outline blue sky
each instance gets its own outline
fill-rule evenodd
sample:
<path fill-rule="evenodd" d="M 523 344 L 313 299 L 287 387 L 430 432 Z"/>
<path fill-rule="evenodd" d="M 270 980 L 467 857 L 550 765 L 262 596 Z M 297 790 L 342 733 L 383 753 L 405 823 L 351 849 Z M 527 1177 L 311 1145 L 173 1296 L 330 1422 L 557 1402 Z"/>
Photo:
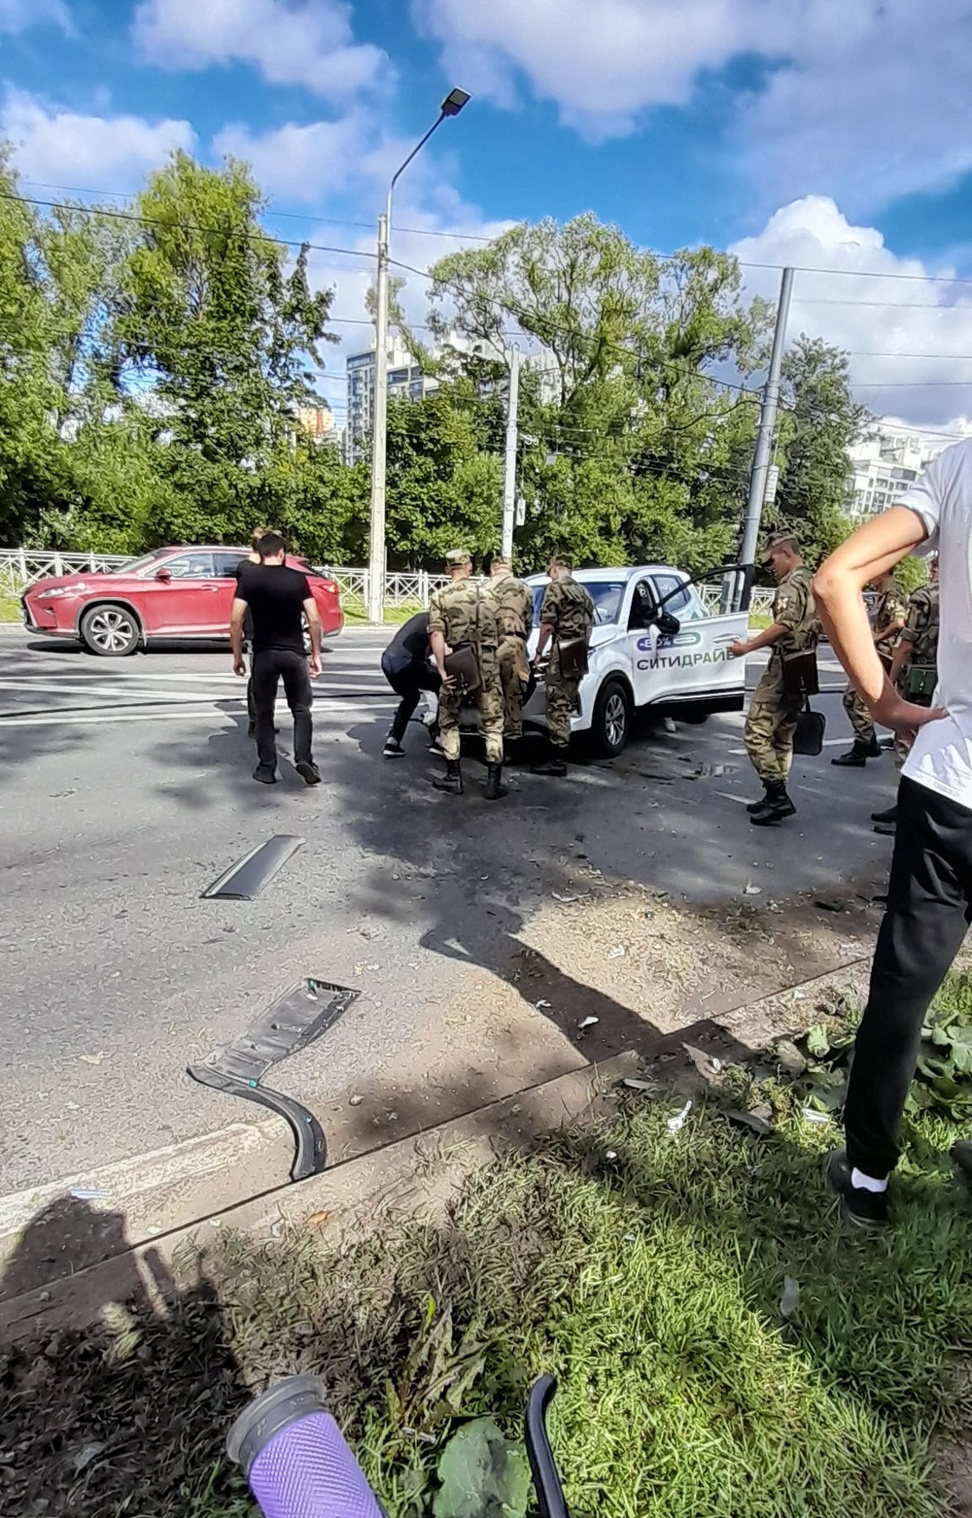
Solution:
<path fill-rule="evenodd" d="M 407 172 L 396 206 L 393 254 L 420 267 L 458 243 L 437 234 L 488 235 L 512 220 L 593 210 L 642 242 L 664 250 L 705 241 L 732 247 L 752 265 L 792 263 L 825 273 L 798 274 L 793 329 L 815 331 L 852 351 L 854 378 L 869 406 L 934 428 L 972 413 L 972 95 L 972 0 L 934 0 L 934 24 L 921 0 L 355 0 L 0 0 L 0 136 L 9 137 L 24 181 L 127 194 L 177 145 L 215 164 L 227 150 L 250 159 L 273 205 L 280 234 L 364 252 L 389 174 L 434 117 L 439 100 L 453 82 L 472 90 L 474 100 Z M 335 284 L 345 352 L 365 342 L 362 301 L 370 267 L 364 257 L 315 253 L 315 277 Z M 776 274 L 751 267 L 750 288 L 771 294 Z M 421 283 L 413 280 L 406 297 L 413 314 L 422 310 Z M 339 399 L 339 353 L 331 393 Z"/>

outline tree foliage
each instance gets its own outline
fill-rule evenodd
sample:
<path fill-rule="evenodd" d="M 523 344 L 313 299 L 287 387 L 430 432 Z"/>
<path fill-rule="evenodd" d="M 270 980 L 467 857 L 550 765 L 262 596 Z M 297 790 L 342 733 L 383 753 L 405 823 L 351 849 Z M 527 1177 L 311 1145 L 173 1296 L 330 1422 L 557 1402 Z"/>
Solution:
<path fill-rule="evenodd" d="M 345 465 L 336 447 L 311 440 L 298 423 L 322 367 L 333 293 L 311 287 L 306 247 L 292 255 L 263 229 L 264 199 L 247 166 L 231 159 L 215 171 L 179 152 L 146 182 L 130 213 L 63 202 L 44 214 L 21 199 L 7 158 L 0 161 L 0 541 L 134 553 L 164 541 L 243 540 L 257 522 L 272 522 L 315 561 L 364 562 L 367 550 L 369 465 Z M 586 563 L 664 560 L 701 571 L 736 552 L 758 418 L 758 383 L 773 317 L 768 305 L 745 296 L 736 259 L 707 247 L 658 256 L 587 213 L 561 226 L 550 220 L 513 227 L 488 244 L 447 255 L 431 269 L 429 324 L 438 343 L 435 353 L 406 328 L 401 281 L 393 280 L 391 319 L 437 387 L 418 401 L 393 400 L 388 411 L 388 557 L 393 566 L 431 565 L 459 541 L 485 559 L 499 546 L 505 417 L 513 345 L 521 357 L 517 482 L 525 516 L 514 537 L 518 565 L 532 570 L 562 546 Z M 816 556 L 842 536 L 846 454 L 865 417 L 851 398 L 844 355 L 803 338 L 787 354 L 778 449 L 784 470 L 771 519 L 793 525 Z"/>

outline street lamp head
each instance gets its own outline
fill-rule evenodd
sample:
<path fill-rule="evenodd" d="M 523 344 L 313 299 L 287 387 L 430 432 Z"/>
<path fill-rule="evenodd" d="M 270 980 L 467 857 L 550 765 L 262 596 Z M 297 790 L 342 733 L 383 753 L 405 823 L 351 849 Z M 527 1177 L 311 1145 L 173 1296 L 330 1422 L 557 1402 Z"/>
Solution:
<path fill-rule="evenodd" d="M 458 87 L 452 89 L 443 101 L 440 108 L 443 116 L 451 117 L 458 115 L 470 98 L 470 94 Z"/>

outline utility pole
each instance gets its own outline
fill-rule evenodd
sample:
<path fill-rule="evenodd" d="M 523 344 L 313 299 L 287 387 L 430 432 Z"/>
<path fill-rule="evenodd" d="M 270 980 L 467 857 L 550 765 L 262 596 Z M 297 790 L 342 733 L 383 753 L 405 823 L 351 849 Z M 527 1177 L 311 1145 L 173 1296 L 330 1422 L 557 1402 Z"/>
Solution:
<path fill-rule="evenodd" d="M 510 350 L 510 370 L 505 442 L 503 507 L 500 551 L 502 558 L 512 557 L 514 523 L 516 508 L 516 472 L 518 435 L 519 352 L 514 348 Z"/>
<path fill-rule="evenodd" d="M 770 364 L 762 397 L 760 419 L 748 493 L 740 561 L 744 567 L 736 582 L 735 601 L 737 610 L 747 611 L 749 607 L 762 508 L 766 497 L 767 477 L 771 459 L 780 388 L 780 375 L 794 272 L 793 268 L 787 266 L 782 272 L 777 314 Z"/>
<path fill-rule="evenodd" d="M 377 250 L 375 375 L 373 410 L 373 442 L 371 464 L 371 500 L 369 542 L 369 566 L 367 615 L 370 622 L 383 622 L 386 560 L 385 540 L 386 530 L 386 475 L 388 295 L 389 221 L 387 212 L 379 216 Z"/>

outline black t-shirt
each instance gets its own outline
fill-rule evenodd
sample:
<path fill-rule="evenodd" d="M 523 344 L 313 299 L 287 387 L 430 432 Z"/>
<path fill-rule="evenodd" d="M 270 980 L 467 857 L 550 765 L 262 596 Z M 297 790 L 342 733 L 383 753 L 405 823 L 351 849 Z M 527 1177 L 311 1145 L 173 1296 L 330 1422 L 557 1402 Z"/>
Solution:
<path fill-rule="evenodd" d="M 400 627 L 386 651 L 388 657 L 395 662 L 423 661 L 428 657 L 429 643 L 429 625 L 430 615 L 427 610 L 416 614 Z"/>
<path fill-rule="evenodd" d="M 254 565 L 247 563 L 240 567 L 236 596 L 248 603 L 253 623 L 253 651 L 276 649 L 304 653 L 303 618 L 303 602 L 312 598 L 306 575 L 285 565 Z"/>

